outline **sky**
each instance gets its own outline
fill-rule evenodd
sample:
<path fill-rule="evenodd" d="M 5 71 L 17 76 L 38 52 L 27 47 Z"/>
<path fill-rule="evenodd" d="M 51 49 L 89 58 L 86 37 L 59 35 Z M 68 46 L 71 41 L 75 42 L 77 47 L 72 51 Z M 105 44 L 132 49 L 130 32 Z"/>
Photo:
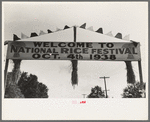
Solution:
<path fill-rule="evenodd" d="M 101 27 L 103 28 L 103 33 L 105 34 L 111 31 L 114 36 L 119 32 L 122 33 L 123 37 L 129 34 L 130 35 L 130 39 L 141 43 L 141 54 L 142 62 L 143 78 L 144 82 L 148 82 L 147 76 L 148 54 L 148 6 L 147 2 L 94 2 L 90 3 L 86 2 L 67 2 L 61 3 L 57 2 L 48 2 L 50 3 L 42 2 L 39 3 L 33 2 L 28 3 L 26 2 L 9 3 L 5 2 L 3 5 L 3 25 L 4 29 L 3 34 L 3 40 L 13 40 L 13 34 L 19 35 L 17 36 L 21 38 L 21 32 L 30 37 L 31 32 L 35 32 L 39 35 L 40 29 L 47 33 L 47 29 L 54 31 L 58 28 L 63 29 L 66 24 L 71 27 L 75 25 L 79 26 L 86 23 L 86 28 L 93 26 L 94 31 Z M 91 92 L 91 88 L 97 86 L 101 86 L 104 91 L 104 83 L 103 79 L 98 79 L 103 76 L 110 77 L 106 80 L 107 82 L 108 96 L 111 98 L 121 98 L 121 94 L 123 93 L 123 88 L 127 87 L 126 76 L 126 68 L 124 62 L 81 61 L 78 62 L 78 73 L 79 81 L 78 86 L 76 86 L 74 90 L 71 84 L 71 63 L 69 60 L 63 61 L 56 60 L 52 61 L 48 60 L 49 61 L 37 61 L 31 60 L 33 61 L 22 61 L 21 66 L 21 70 L 38 76 L 38 80 L 43 83 L 47 85 L 49 90 L 49 98 L 83 98 L 83 94 L 87 95 Z M 77 42 L 80 41 L 86 42 L 90 41 L 92 42 L 99 41 L 100 34 L 86 30 L 85 31 L 77 30 Z M 52 35 L 48 40 L 61 41 L 73 41 L 73 32 L 68 30 L 65 31 L 55 32 L 56 34 Z M 138 62 L 132 62 L 135 75 L 137 81 L 139 81 Z M 9 64 L 9 71 L 11 71 L 13 66 L 12 60 Z M 4 49 L 4 60 L 6 55 L 6 46 Z"/>

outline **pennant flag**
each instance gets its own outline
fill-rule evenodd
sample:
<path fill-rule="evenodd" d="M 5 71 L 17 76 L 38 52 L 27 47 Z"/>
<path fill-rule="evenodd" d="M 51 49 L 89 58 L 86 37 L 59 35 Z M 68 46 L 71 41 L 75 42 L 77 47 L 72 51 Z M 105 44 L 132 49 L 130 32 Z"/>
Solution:
<path fill-rule="evenodd" d="M 111 31 L 106 34 L 104 35 L 112 36 L 113 37 L 112 31 Z"/>
<path fill-rule="evenodd" d="M 136 48 L 138 44 L 138 42 L 137 42 L 130 40 L 133 44 Z"/>
<path fill-rule="evenodd" d="M 21 34 L 21 39 L 24 39 L 29 38 L 29 37 L 22 33 Z"/>
<path fill-rule="evenodd" d="M 65 25 L 64 29 L 66 29 L 71 28 L 69 26 Z"/>
<path fill-rule="evenodd" d="M 122 39 L 125 40 L 129 41 L 130 39 L 130 35 L 129 34 L 127 35 Z"/>
<path fill-rule="evenodd" d="M 87 30 L 94 31 L 93 28 L 93 26 L 92 26 L 88 28 L 87 29 Z"/>
<path fill-rule="evenodd" d="M 52 33 L 52 31 L 48 29 L 48 31 L 47 29 L 48 33 Z"/>
<path fill-rule="evenodd" d="M 39 35 L 43 35 L 46 34 L 44 31 L 40 30 L 40 31 Z"/>
<path fill-rule="evenodd" d="M 8 41 L 6 41 L 5 40 L 4 45 L 7 45 L 8 43 Z"/>
<path fill-rule="evenodd" d="M 102 33 L 103 35 L 103 30 L 104 29 L 100 28 L 95 32 Z"/>
<path fill-rule="evenodd" d="M 34 32 L 30 34 L 32 35 L 29 37 L 32 37 L 39 36 Z"/>
<path fill-rule="evenodd" d="M 20 40 L 20 39 L 17 35 L 13 34 L 13 41 Z"/>
<path fill-rule="evenodd" d="M 85 23 L 79 27 L 85 29 L 86 25 L 86 23 Z"/>
<path fill-rule="evenodd" d="M 60 29 L 56 27 L 56 32 L 62 30 Z"/>
<path fill-rule="evenodd" d="M 115 37 L 121 39 L 122 39 L 122 34 L 121 33 L 117 33 Z"/>

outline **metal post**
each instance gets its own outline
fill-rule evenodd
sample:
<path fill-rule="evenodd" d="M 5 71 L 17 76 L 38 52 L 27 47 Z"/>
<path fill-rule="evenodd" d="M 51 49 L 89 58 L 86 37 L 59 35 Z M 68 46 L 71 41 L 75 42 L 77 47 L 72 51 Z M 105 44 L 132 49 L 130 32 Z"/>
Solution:
<path fill-rule="evenodd" d="M 9 61 L 9 59 L 6 59 L 5 67 L 4 74 L 4 90 L 6 89 L 7 79 L 7 73 Z M 5 93 L 6 92 L 4 92 L 4 93 Z"/>
<path fill-rule="evenodd" d="M 143 85 L 143 81 L 142 70 L 141 61 L 138 61 L 139 73 L 140 81 L 142 87 Z"/>

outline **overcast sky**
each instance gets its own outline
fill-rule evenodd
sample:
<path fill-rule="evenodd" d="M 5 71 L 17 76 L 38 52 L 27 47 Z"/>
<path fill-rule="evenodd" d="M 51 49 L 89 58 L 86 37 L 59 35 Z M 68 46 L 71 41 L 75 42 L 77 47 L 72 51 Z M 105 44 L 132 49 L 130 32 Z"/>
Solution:
<path fill-rule="evenodd" d="M 3 3 L 4 31 L 4 40 L 13 40 L 13 34 L 19 35 L 17 36 L 21 38 L 21 32 L 30 37 L 31 32 L 36 32 L 38 35 L 41 29 L 42 30 L 47 33 L 47 29 L 54 31 L 58 28 L 63 29 L 65 25 L 72 26 L 76 25 L 79 26 L 83 24 L 83 23 L 87 23 L 86 28 L 93 26 L 94 31 L 101 27 L 103 28 L 103 33 L 105 34 L 111 31 L 114 36 L 119 32 L 122 33 L 123 37 L 130 34 L 130 39 L 141 43 L 142 66 L 144 82 L 147 82 L 147 76 L 148 36 L 148 4 L 145 2 L 108 2 L 97 2 L 87 3 L 77 2 L 68 3 L 70 2 L 61 3 L 57 2 L 53 3 L 52 2 L 48 3 L 43 2 L 38 3 L 32 2 L 28 3 L 24 2 L 20 3 Z M 47 85 L 49 89 L 49 98 L 83 98 L 82 94 L 90 94 L 91 88 L 97 85 L 101 86 L 104 91 L 104 83 L 103 79 L 98 78 L 104 76 L 111 77 L 107 81 L 107 88 L 111 91 L 107 92 L 110 98 L 120 98 L 123 92 L 122 90 L 127 86 L 126 75 L 126 68 L 124 62 L 117 62 L 79 61 L 78 66 L 78 73 L 79 81 L 78 85 L 74 90 L 71 84 L 71 61 L 47 61 L 22 61 L 21 67 L 21 71 L 23 71 L 37 75 L 39 81 Z M 98 41 L 99 34 L 89 31 L 77 31 L 77 41 Z M 50 41 L 54 40 L 65 41 L 73 41 L 73 31 L 62 31 L 55 34 L 49 39 Z M 137 62 L 134 62 L 133 65 L 134 72 L 136 76 L 136 80 L 139 81 L 138 68 Z M 12 67 L 12 62 L 10 62 L 9 71 L 11 71 Z"/>

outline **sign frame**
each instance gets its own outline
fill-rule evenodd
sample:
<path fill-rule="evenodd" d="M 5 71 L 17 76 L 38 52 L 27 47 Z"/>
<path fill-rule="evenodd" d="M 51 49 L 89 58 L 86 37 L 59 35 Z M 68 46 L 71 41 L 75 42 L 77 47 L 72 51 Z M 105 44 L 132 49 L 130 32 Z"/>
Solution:
<path fill-rule="evenodd" d="M 140 43 L 135 44 L 131 42 L 57 42 L 51 41 L 47 42 L 43 41 L 8 41 L 7 58 L 8 59 L 12 59 L 31 60 L 78 60 L 103 61 L 139 61 L 141 60 L 140 47 Z"/>

